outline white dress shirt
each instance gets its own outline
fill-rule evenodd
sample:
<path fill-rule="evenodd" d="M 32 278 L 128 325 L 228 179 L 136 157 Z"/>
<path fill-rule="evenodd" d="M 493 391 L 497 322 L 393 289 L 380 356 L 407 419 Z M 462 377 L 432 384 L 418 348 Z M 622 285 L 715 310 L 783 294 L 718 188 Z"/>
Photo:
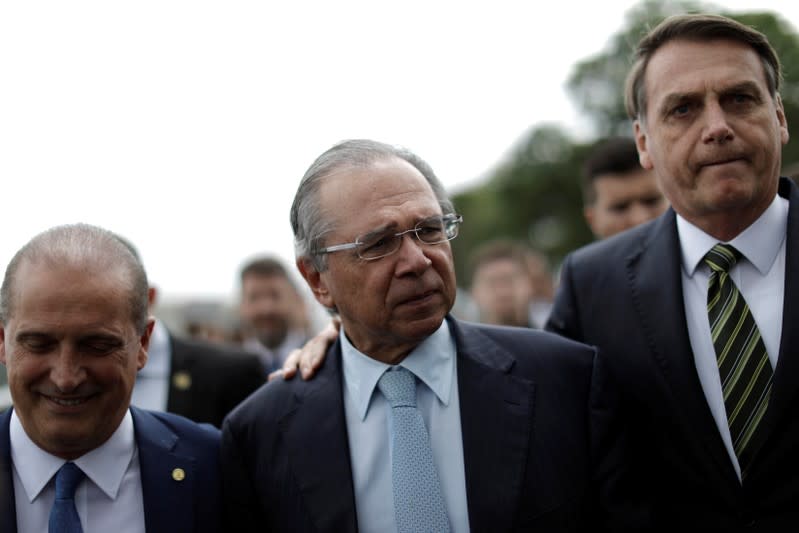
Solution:
<path fill-rule="evenodd" d="M 128 410 L 119 427 L 104 444 L 73 461 L 87 476 L 76 488 L 75 503 L 84 533 L 145 533 L 145 527 L 140 470 L 132 417 Z M 10 423 L 10 439 L 17 524 L 20 533 L 48 533 L 49 515 L 55 498 L 54 475 L 66 461 L 42 450 L 26 434 L 14 411 Z"/>
<path fill-rule="evenodd" d="M 767 210 L 749 227 L 730 242 L 743 256 L 730 271 L 730 276 L 748 304 L 762 337 L 772 368 L 776 368 L 781 337 L 785 279 L 786 236 L 789 201 L 777 195 Z M 710 269 L 701 259 L 718 241 L 678 215 L 677 224 L 682 256 L 682 281 L 688 333 L 700 382 L 712 414 L 734 467 L 740 480 L 740 467 L 732 445 L 724 402 L 715 350 L 712 342 L 707 309 L 707 297 Z"/>
<path fill-rule="evenodd" d="M 170 383 L 171 363 L 171 347 L 169 334 L 166 328 L 159 320 L 155 320 L 148 350 L 148 360 L 144 367 L 138 372 L 131 398 L 131 404 L 140 408 L 163 412 L 167 410 Z"/>
<path fill-rule="evenodd" d="M 369 357 L 355 349 L 346 337 L 342 328 L 340 335 L 343 356 L 344 404 L 350 450 L 358 526 L 362 533 L 384 533 L 397 531 L 394 509 L 391 466 L 388 402 L 376 386 L 380 377 L 390 366 Z M 438 330 L 412 351 L 400 364 L 418 378 L 416 392 L 418 406 L 431 439 L 431 445 L 451 528 L 454 533 L 465 533 L 469 532 L 456 361 L 456 348 L 445 321 Z"/>

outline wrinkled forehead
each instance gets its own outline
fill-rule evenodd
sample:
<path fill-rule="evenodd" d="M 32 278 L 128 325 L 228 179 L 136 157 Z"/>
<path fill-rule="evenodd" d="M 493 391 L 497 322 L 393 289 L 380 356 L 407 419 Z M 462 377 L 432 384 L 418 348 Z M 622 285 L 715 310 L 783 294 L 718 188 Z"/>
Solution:
<path fill-rule="evenodd" d="M 320 206 L 326 219 L 337 229 L 362 229 L 380 225 L 403 224 L 440 213 L 438 201 L 432 188 L 425 178 L 413 165 L 399 158 L 392 157 L 371 162 L 367 165 L 343 167 L 332 173 L 327 177 L 320 190 Z"/>

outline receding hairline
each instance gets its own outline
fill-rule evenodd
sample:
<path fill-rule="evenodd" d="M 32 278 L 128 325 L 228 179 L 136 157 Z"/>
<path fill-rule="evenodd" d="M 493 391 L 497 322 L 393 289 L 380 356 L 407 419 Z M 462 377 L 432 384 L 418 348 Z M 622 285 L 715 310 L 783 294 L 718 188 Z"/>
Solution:
<path fill-rule="evenodd" d="M 75 224 L 54 227 L 35 236 L 15 253 L 8 265 L 0 287 L 0 319 L 7 320 L 13 315 L 13 304 L 18 296 L 20 277 L 28 269 L 40 266 L 54 270 L 70 269 L 109 277 L 116 273 L 120 296 L 124 297 L 129 305 L 131 318 L 138 332 L 143 332 L 147 322 L 147 291 L 148 285 L 146 273 L 138 257 L 118 235 L 103 228 L 86 224 Z"/>

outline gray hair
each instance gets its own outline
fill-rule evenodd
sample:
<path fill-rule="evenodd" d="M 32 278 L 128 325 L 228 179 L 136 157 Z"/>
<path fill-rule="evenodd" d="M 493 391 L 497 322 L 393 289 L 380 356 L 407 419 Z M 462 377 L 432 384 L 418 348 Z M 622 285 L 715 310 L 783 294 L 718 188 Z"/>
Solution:
<path fill-rule="evenodd" d="M 672 40 L 705 41 L 724 39 L 748 45 L 758 54 L 763 66 L 768 90 L 773 97 L 777 96 L 782 78 L 782 70 L 778 56 L 765 35 L 750 27 L 724 16 L 701 14 L 687 14 L 668 17 L 644 36 L 637 46 L 634 56 L 634 62 L 625 84 L 625 106 L 630 119 L 645 119 L 647 102 L 644 80 L 647 66 L 653 55 L 661 47 Z"/>
<path fill-rule="evenodd" d="M 366 167 L 378 161 L 395 158 L 406 161 L 419 171 L 430 185 L 437 199 L 443 214 L 454 213 L 454 208 L 446 193 L 445 189 L 429 165 L 417 155 L 404 148 L 370 140 L 348 140 L 336 144 L 317 158 L 305 173 L 300 183 L 291 208 L 290 219 L 295 239 L 295 251 L 296 257 L 310 260 L 315 269 L 321 272 L 327 268 L 326 256 L 317 252 L 323 245 L 324 237 L 333 230 L 333 222 L 324 218 L 320 204 L 319 191 L 324 180 L 330 177 L 338 170 L 348 167 Z"/>
<path fill-rule="evenodd" d="M 0 291 L 0 320 L 9 320 L 14 311 L 15 286 L 19 270 L 24 263 L 43 264 L 53 267 L 65 265 L 76 266 L 83 268 L 90 267 L 97 271 L 106 271 L 120 268 L 124 269 L 128 283 L 129 299 L 132 320 L 138 334 L 143 334 L 146 328 L 148 316 L 148 280 L 141 262 L 120 237 L 105 229 L 85 224 L 74 224 L 54 227 L 35 236 L 14 255 L 7 267 Z"/>

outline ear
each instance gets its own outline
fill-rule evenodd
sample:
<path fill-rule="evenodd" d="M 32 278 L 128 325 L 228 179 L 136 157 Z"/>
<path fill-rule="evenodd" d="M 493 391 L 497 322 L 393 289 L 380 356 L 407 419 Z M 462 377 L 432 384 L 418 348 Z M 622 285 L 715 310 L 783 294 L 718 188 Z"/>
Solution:
<path fill-rule="evenodd" d="M 157 298 L 158 292 L 156 287 L 152 286 L 151 285 L 148 289 L 148 305 L 151 311 L 153 309 L 157 300 Z"/>
<path fill-rule="evenodd" d="M 787 144 L 789 139 L 789 133 L 787 125 L 787 120 L 785 115 L 784 108 L 781 97 L 777 93 L 775 100 L 776 110 L 781 139 L 783 145 Z"/>
<path fill-rule="evenodd" d="M 296 266 L 312 291 L 315 298 L 321 305 L 329 309 L 335 308 L 335 303 L 322 273 L 317 270 L 309 259 L 305 258 L 299 258 L 296 262 Z"/>
<path fill-rule="evenodd" d="M 633 124 L 635 140 L 639 155 L 639 159 L 641 166 L 645 169 L 650 170 L 654 167 L 648 150 L 646 129 L 639 119 L 636 119 Z"/>
<path fill-rule="evenodd" d="M 5 328 L 4 323 L 0 323 L 0 361 L 3 365 L 7 365 L 6 355 L 5 338 Z"/>
<path fill-rule="evenodd" d="M 595 235 L 596 237 L 597 233 L 594 227 L 595 217 L 595 207 L 592 205 L 588 206 L 585 206 L 583 210 L 583 214 L 586 222 L 589 227 L 594 235 Z"/>
<path fill-rule="evenodd" d="M 141 370 L 146 364 L 148 357 L 149 344 L 154 327 L 155 321 L 152 317 L 150 317 L 143 333 L 140 338 L 140 347 L 137 356 L 137 370 Z"/>

